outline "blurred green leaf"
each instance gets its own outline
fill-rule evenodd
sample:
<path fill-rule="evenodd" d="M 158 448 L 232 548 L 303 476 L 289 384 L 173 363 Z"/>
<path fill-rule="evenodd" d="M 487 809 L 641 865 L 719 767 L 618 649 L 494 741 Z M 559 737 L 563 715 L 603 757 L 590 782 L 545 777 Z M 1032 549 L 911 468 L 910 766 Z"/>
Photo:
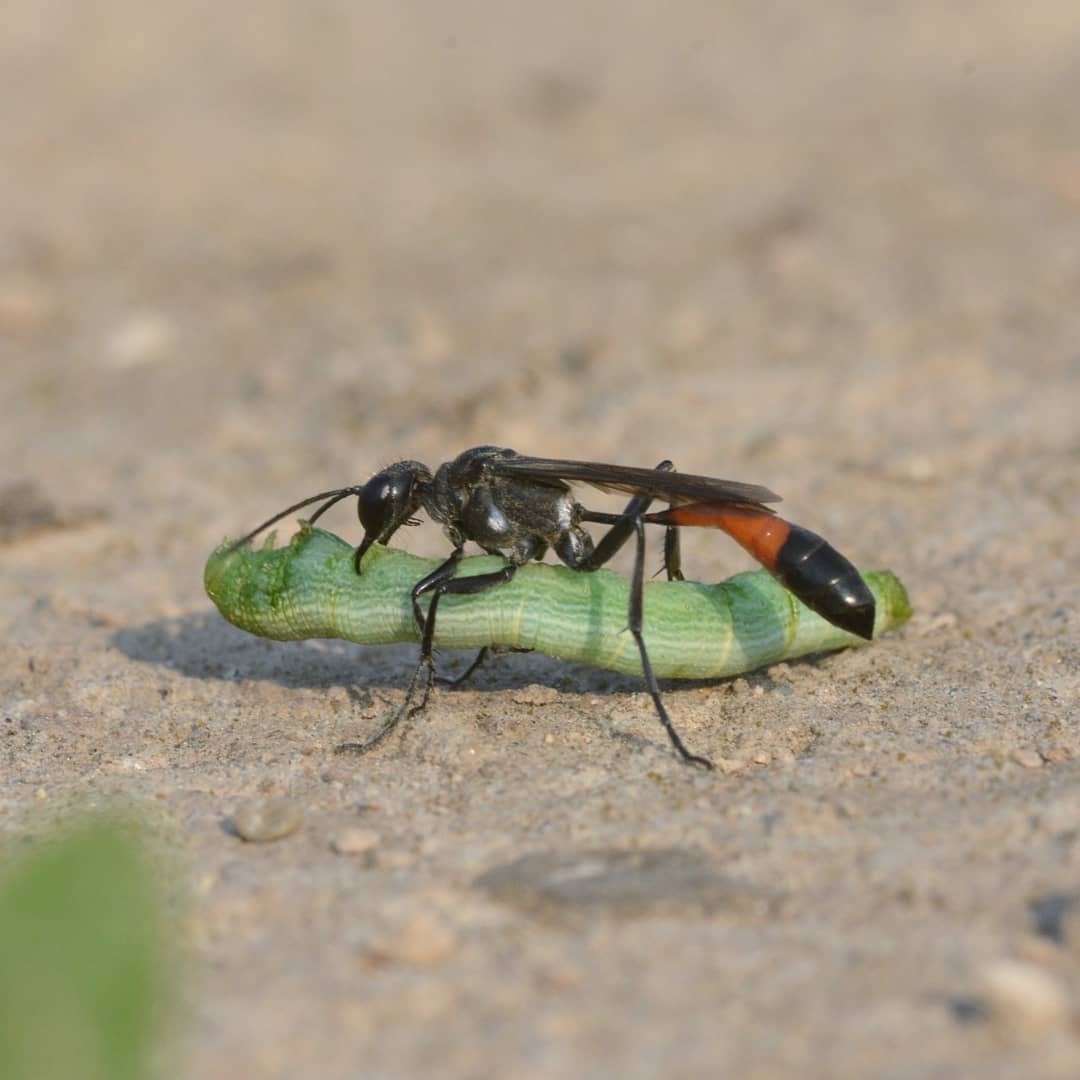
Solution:
<path fill-rule="evenodd" d="M 42 839 L 31 852 L 0 866 L 0 1074 L 6 1080 L 134 1080 L 147 1076 L 148 1057 L 160 1019 L 164 984 L 158 898 L 151 868 L 132 829 L 116 823 L 98 822 Z"/>

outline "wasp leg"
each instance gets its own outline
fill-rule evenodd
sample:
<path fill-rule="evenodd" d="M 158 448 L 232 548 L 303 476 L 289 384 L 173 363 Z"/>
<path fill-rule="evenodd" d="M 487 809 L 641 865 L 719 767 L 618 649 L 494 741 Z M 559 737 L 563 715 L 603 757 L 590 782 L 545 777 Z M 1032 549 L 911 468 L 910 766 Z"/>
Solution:
<path fill-rule="evenodd" d="M 669 716 L 661 698 L 658 684 L 650 662 L 643 634 L 643 586 L 645 551 L 645 523 L 639 515 L 634 524 L 636 536 L 636 552 L 634 570 L 631 585 L 628 618 L 628 627 L 638 647 L 647 688 L 661 722 L 665 729 L 672 744 L 684 762 L 699 765 L 711 770 L 715 767 L 708 758 L 688 752 Z"/>
<path fill-rule="evenodd" d="M 588 571 L 597 569 L 607 563 L 625 544 L 634 532 L 634 521 L 647 511 L 653 500 L 649 495 L 639 495 L 632 498 L 619 516 L 588 511 L 583 516 L 582 521 L 612 525 L 609 531 L 600 539 L 591 555 L 580 564 L 579 568 Z M 683 580 L 678 527 L 669 525 L 665 530 L 664 566 L 668 580 Z M 656 465 L 656 471 L 674 471 L 673 462 L 666 460 Z"/>
<path fill-rule="evenodd" d="M 499 570 L 490 573 L 460 578 L 454 577 L 462 554 L 461 549 L 456 549 L 447 560 L 413 587 L 412 596 L 414 615 L 422 628 L 421 655 L 402 704 L 386 722 L 376 735 L 362 743 L 348 742 L 337 746 L 336 752 L 365 753 L 381 742 L 402 720 L 419 714 L 426 706 L 435 677 L 434 666 L 434 640 L 437 611 L 440 599 L 445 595 L 471 595 L 487 591 L 511 580 L 521 563 L 512 560 Z M 430 591 L 432 595 L 426 617 L 419 607 L 419 596 Z M 411 703 L 422 685 L 422 696 L 416 704 Z M 524 561 L 531 557 L 531 552 L 521 551 Z M 479 664 L 479 657 L 470 667 L 468 674 Z"/>

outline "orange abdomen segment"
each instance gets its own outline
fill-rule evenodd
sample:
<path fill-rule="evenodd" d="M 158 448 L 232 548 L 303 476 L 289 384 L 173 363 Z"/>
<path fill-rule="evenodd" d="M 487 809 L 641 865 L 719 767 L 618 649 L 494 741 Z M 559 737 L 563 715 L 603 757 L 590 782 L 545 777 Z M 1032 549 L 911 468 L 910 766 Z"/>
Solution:
<path fill-rule="evenodd" d="M 875 598 L 854 566 L 820 536 L 801 526 L 790 523 L 765 510 L 741 505 L 694 503 L 647 515 L 645 521 L 656 524 L 718 528 L 726 532 L 805 604 L 835 625 L 869 640 L 873 635 L 875 616 Z"/>
<path fill-rule="evenodd" d="M 727 533 L 768 570 L 775 572 L 779 569 L 780 553 L 791 534 L 791 524 L 772 513 L 734 505 L 697 503 L 675 507 L 649 517 L 668 525 L 719 528 Z"/>

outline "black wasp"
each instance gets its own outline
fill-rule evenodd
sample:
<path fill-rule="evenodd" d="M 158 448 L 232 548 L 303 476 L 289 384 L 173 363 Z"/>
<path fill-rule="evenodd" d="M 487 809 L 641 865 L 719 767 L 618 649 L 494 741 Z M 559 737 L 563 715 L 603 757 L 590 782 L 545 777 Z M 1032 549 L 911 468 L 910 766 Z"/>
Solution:
<path fill-rule="evenodd" d="M 509 581 L 521 565 L 544 556 L 549 548 L 570 568 L 588 573 L 604 565 L 634 535 L 636 543 L 627 625 L 637 644 L 647 687 L 660 720 L 682 760 L 711 768 L 710 760 L 687 751 L 662 702 L 642 632 L 646 524 L 665 525 L 664 566 L 669 579 L 682 579 L 678 529 L 683 526 L 716 527 L 728 533 L 799 599 L 834 625 L 864 638 L 873 638 L 875 599 L 852 564 L 819 535 L 779 517 L 765 505 L 780 498 L 762 486 L 675 472 L 669 460 L 652 469 L 525 456 L 508 449 L 485 445 L 468 450 L 433 471 L 419 461 L 405 460 L 386 467 L 365 483 L 318 493 L 276 514 L 233 545 L 239 547 L 272 524 L 306 506 L 323 502 L 310 519 L 312 523 L 339 501 L 355 494 L 364 535 L 355 555 L 357 573 L 371 544 L 387 544 L 401 526 L 419 524 L 414 515 L 421 509 L 442 526 L 453 547 L 445 562 L 413 585 L 410 599 L 421 635 L 421 657 L 404 702 L 373 739 L 339 748 L 365 751 L 380 741 L 403 717 L 423 710 L 434 678 L 433 643 L 439 600 L 443 595 L 477 594 Z M 573 498 L 571 483 L 585 483 L 601 490 L 631 494 L 631 499 L 619 515 L 588 510 Z M 507 560 L 502 569 L 459 579 L 455 575 L 468 540 Z M 583 526 L 588 523 L 610 526 L 597 542 Z M 668 510 L 648 512 L 654 499 L 668 504 Z M 461 678 L 467 677 L 485 657 L 485 648 Z M 409 706 L 421 681 L 424 695 L 416 705 Z M 428 593 L 431 599 L 425 616 L 418 601 Z"/>

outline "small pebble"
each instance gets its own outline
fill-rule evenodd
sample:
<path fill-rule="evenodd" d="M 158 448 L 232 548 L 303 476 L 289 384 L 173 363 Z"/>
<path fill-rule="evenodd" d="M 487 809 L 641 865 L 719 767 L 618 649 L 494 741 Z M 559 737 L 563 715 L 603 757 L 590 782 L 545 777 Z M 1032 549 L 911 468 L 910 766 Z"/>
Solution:
<path fill-rule="evenodd" d="M 362 855 L 370 853 L 379 846 L 381 839 L 378 833 L 373 830 L 359 827 L 348 827 L 339 832 L 331 839 L 331 847 L 336 853 L 346 855 Z"/>
<path fill-rule="evenodd" d="M 1073 756 L 1072 751 L 1066 746 L 1059 745 L 1050 748 L 1042 752 L 1042 756 L 1045 762 L 1049 764 L 1064 764 L 1071 760 Z"/>
<path fill-rule="evenodd" d="M 404 924 L 394 939 L 386 944 L 386 953 L 395 961 L 418 967 L 431 967 L 444 962 L 455 950 L 457 943 L 455 935 L 452 930 L 445 922 L 428 912 L 421 911 L 410 917 Z"/>
<path fill-rule="evenodd" d="M 1033 769 L 1041 768 L 1044 763 L 1042 756 L 1036 751 L 1030 748 L 1017 748 L 1012 753 L 1011 757 L 1014 762 L 1024 768 Z"/>
<path fill-rule="evenodd" d="M 177 334 L 176 326 L 168 316 L 156 311 L 144 311 L 131 314 L 127 319 L 114 328 L 106 343 L 105 352 L 108 364 L 115 369 L 128 369 L 165 359 L 173 350 Z"/>
<path fill-rule="evenodd" d="M 265 842 L 281 839 L 297 831 L 303 822 L 303 812 L 301 806 L 293 800 L 285 798 L 253 799 L 238 809 L 231 820 L 237 835 L 248 842 Z"/>
<path fill-rule="evenodd" d="M 1044 969 L 1031 964 L 1013 960 L 1001 960 L 986 966 L 981 973 L 979 981 L 982 999 L 985 1003 L 989 1020 L 1000 1033 L 1014 1039 L 1033 1040 L 1066 1026 L 1069 1021 L 1069 1004 L 1065 990 L 1059 980 Z"/>
<path fill-rule="evenodd" d="M 897 461 L 885 471 L 887 475 L 898 480 L 906 480 L 916 482 L 928 482 L 937 478 L 939 471 L 933 459 L 923 455 L 910 455 Z"/>

